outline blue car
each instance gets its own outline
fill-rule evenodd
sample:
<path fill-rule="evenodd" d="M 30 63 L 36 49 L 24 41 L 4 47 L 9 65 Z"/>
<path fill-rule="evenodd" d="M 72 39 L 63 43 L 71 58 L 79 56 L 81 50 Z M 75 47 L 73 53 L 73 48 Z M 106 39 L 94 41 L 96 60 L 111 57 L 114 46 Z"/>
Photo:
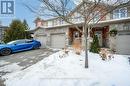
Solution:
<path fill-rule="evenodd" d="M 21 39 L 23 40 L 18 40 L 12 41 L 6 44 L 1 44 L 0 47 L 0 54 L 3 55 L 8 55 L 12 53 L 23 51 L 28 50 L 40 48 L 41 44 L 39 41 L 27 39 Z"/>

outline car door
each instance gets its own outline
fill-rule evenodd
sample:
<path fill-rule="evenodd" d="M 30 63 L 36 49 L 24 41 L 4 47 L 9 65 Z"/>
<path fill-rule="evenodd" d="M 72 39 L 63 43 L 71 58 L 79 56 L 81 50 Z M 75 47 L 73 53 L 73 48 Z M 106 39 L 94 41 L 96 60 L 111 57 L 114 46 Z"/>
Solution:
<path fill-rule="evenodd" d="M 33 42 L 32 40 L 24 40 L 20 41 L 16 46 L 19 48 L 17 48 L 19 51 L 32 49 L 33 45 L 32 41 Z"/>
<path fill-rule="evenodd" d="M 25 49 L 32 49 L 33 47 L 33 40 L 25 40 L 24 50 Z"/>
<path fill-rule="evenodd" d="M 25 40 L 19 40 L 15 42 L 14 45 L 14 50 L 17 51 L 21 51 L 25 49 Z"/>

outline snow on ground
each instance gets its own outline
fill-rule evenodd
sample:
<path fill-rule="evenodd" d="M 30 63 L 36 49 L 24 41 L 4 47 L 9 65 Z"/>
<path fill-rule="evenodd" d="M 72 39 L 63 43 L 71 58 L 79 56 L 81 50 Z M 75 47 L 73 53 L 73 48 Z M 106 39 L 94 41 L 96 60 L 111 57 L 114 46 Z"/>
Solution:
<path fill-rule="evenodd" d="M 61 50 L 62 49 L 50 48 L 49 49 L 55 52 L 56 50 L 56 52 Z"/>
<path fill-rule="evenodd" d="M 102 61 L 98 54 L 89 53 L 89 69 L 85 69 L 84 66 L 84 53 L 80 54 L 82 55 L 77 55 L 73 52 L 72 51 L 67 55 L 63 55 L 65 54 L 61 51 L 58 52 L 46 58 L 34 65 L 24 70 L 15 72 L 2 77 L 7 80 L 5 82 L 6 86 L 130 86 L 130 66 L 128 60 L 128 59 L 121 55 L 115 55 L 115 58 L 111 60 L 106 61 Z"/>
<path fill-rule="evenodd" d="M 45 53 L 38 56 L 43 56 L 47 55 L 48 52 L 45 52 Z"/>
<path fill-rule="evenodd" d="M 9 64 L 11 62 L 7 62 L 3 60 L 0 61 L 0 66 L 3 65 Z"/>
<path fill-rule="evenodd" d="M 20 67 L 18 64 L 20 63 L 12 63 L 14 64 L 9 64 L 2 67 L 0 67 L 0 71 L 3 72 L 13 72 L 21 70 L 23 67 Z"/>

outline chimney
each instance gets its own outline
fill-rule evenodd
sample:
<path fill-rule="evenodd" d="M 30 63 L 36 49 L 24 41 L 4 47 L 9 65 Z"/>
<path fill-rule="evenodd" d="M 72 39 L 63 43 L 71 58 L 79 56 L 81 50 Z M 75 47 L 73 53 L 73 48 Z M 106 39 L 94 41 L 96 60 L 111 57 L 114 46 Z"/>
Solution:
<path fill-rule="evenodd" d="M 42 18 L 37 17 L 34 22 L 36 27 L 42 27 L 43 25 L 44 20 L 40 19 Z"/>

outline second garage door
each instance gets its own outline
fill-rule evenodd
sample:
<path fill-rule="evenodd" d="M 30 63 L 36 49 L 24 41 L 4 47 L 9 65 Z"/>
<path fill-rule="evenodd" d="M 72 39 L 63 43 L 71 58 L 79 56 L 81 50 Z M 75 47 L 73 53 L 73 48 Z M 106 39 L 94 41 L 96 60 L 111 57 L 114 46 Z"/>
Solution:
<path fill-rule="evenodd" d="M 117 38 L 117 53 L 122 54 L 130 54 L 130 35 L 126 34 L 122 34 L 124 35 L 118 35 Z"/>
<path fill-rule="evenodd" d="M 65 34 L 63 33 L 59 34 L 52 34 L 51 37 L 51 47 L 54 48 L 64 48 L 65 46 Z"/>

